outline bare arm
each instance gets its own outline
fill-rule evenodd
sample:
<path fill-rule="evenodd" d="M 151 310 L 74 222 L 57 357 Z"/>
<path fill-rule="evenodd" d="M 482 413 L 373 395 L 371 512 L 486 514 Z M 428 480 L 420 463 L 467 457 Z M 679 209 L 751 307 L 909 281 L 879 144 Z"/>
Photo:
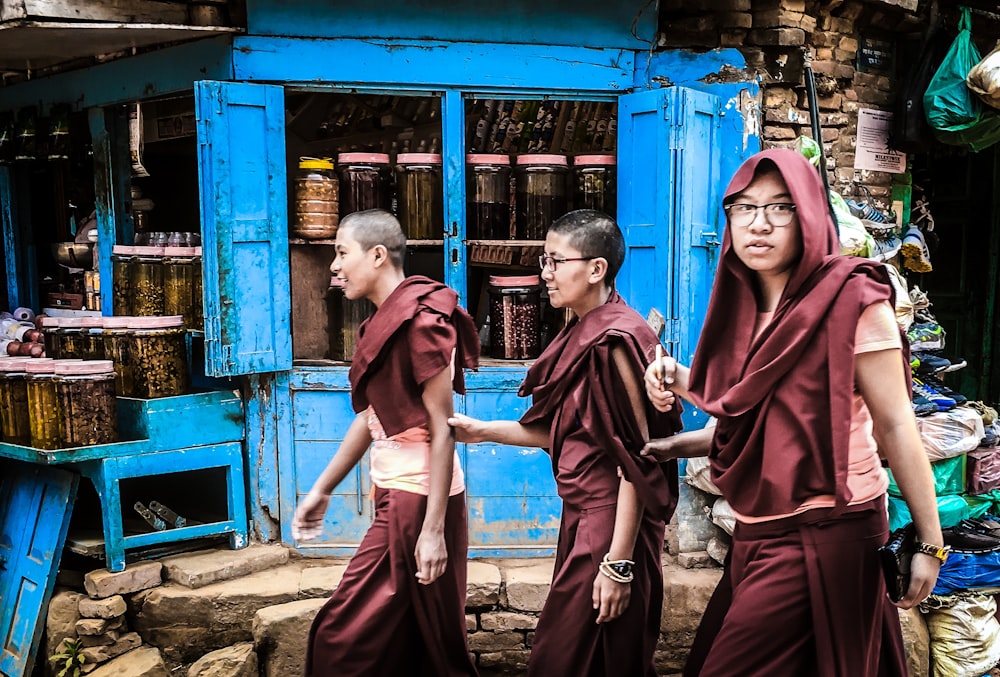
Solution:
<path fill-rule="evenodd" d="M 714 426 L 697 430 L 682 432 L 666 438 L 649 440 L 642 451 L 642 455 L 653 455 L 657 460 L 664 461 L 683 458 L 707 456 L 709 452 L 714 431 Z"/>
<path fill-rule="evenodd" d="M 644 508 L 633 484 L 621 477 L 619 485 L 614 528 L 608 556 L 612 560 L 632 560 Z M 598 612 L 597 623 L 609 622 L 622 615 L 630 602 L 631 584 L 616 582 L 599 572 L 594 580 L 593 591 L 593 603 Z M 629 395 L 643 439 L 648 440 L 648 424 L 639 384 L 632 371 L 623 349 L 617 346 L 612 353 L 618 374 Z"/>
<path fill-rule="evenodd" d="M 297 540 L 305 541 L 318 537 L 322 532 L 322 524 L 328 506 L 331 493 L 347 474 L 361 459 L 371 443 L 371 437 L 367 425 L 367 412 L 362 412 L 355 417 L 337 451 L 309 492 L 299 503 L 292 521 L 292 536 Z"/>
<path fill-rule="evenodd" d="M 429 454 L 430 474 L 426 511 L 415 551 L 418 580 L 423 584 L 430 584 L 445 572 L 447 564 L 447 552 L 444 534 L 445 518 L 452 478 L 454 458 L 454 439 L 448 420 L 453 410 L 452 381 L 450 369 L 445 368 L 424 384 L 421 399 L 428 413 L 428 422 L 430 437 L 430 450 Z"/>
<path fill-rule="evenodd" d="M 517 421 L 504 420 L 494 421 L 485 421 L 471 418 L 463 414 L 453 414 L 448 420 L 448 424 L 454 428 L 458 441 L 467 443 L 490 442 L 513 446 L 548 448 L 550 444 L 549 430 L 546 426 L 537 424 L 525 425 Z"/>
<path fill-rule="evenodd" d="M 906 391 L 906 376 L 899 350 L 883 350 L 861 354 L 856 357 L 855 382 L 872 415 L 874 436 L 880 451 L 888 461 L 896 481 L 913 517 L 918 540 L 938 546 L 943 544 L 934 491 L 934 483 L 929 461 L 923 448 Z M 939 561 L 931 556 L 919 553 L 913 559 L 910 589 L 898 605 L 903 608 L 910 608 L 924 599 L 932 590 L 938 574 Z"/>

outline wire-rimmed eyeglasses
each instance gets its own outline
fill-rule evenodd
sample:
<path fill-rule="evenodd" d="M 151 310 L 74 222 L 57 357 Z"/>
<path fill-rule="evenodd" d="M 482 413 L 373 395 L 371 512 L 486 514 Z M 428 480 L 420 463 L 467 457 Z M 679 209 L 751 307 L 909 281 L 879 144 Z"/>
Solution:
<path fill-rule="evenodd" d="M 790 224 L 796 212 L 796 207 L 795 203 L 779 202 L 757 205 L 746 203 L 731 203 L 724 208 L 729 217 L 730 224 L 735 227 L 748 227 L 755 221 L 758 211 L 763 210 L 766 222 L 774 227 L 783 227 Z"/>
<path fill-rule="evenodd" d="M 592 256 L 582 257 L 557 258 L 552 256 L 543 254 L 538 259 L 540 268 L 543 270 L 555 270 L 557 265 L 562 263 L 576 261 L 589 261 L 599 257 Z"/>

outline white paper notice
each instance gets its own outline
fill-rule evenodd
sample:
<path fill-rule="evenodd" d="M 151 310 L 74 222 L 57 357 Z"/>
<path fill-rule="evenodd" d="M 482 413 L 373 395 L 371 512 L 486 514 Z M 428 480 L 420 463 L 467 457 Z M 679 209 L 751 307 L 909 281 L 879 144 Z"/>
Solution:
<path fill-rule="evenodd" d="M 857 143 L 854 169 L 881 171 L 892 173 L 902 173 L 906 171 L 906 155 L 891 148 L 888 144 L 889 135 L 893 118 L 893 112 L 869 109 L 858 109 Z"/>

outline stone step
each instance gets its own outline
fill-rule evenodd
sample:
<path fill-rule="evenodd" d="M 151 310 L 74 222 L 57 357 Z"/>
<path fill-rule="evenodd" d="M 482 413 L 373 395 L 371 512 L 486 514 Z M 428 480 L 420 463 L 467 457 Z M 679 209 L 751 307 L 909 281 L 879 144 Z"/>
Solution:
<path fill-rule="evenodd" d="M 253 545 L 239 550 L 223 549 L 202 551 L 171 556 L 158 560 L 163 568 L 163 580 L 176 582 L 189 588 L 200 588 L 211 584 L 244 576 L 285 564 L 289 561 L 289 550 L 280 545 Z"/>

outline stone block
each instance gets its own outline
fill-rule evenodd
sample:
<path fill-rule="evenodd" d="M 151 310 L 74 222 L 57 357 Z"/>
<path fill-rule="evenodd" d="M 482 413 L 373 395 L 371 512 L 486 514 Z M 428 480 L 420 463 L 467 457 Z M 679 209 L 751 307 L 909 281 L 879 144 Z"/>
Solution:
<path fill-rule="evenodd" d="M 745 12 L 723 12 L 716 16 L 718 26 L 729 29 L 738 28 L 748 29 L 752 27 L 753 19 L 752 14 Z"/>
<path fill-rule="evenodd" d="M 680 553 L 677 558 L 677 564 L 686 569 L 708 568 L 716 566 L 706 550 L 697 552 Z M 778 128 L 778 132 L 787 128 Z M 787 137 L 769 137 L 772 138 L 789 138 Z"/>
<path fill-rule="evenodd" d="M 106 632 L 109 628 L 109 620 L 97 618 L 82 618 L 75 623 L 75 631 L 78 636 L 92 636 L 99 635 Z"/>
<path fill-rule="evenodd" d="M 260 608 L 253 617 L 253 637 L 259 663 L 261 677 L 281 677 L 304 674 L 307 647 L 309 631 L 316 614 L 325 603 L 325 599 L 308 599 Z"/>
<path fill-rule="evenodd" d="M 833 59 L 833 49 L 826 47 L 815 48 L 814 57 L 815 59 L 821 61 L 828 61 Z"/>
<path fill-rule="evenodd" d="M 113 645 L 120 637 L 120 633 L 116 631 L 109 631 L 96 635 L 91 635 L 81 636 L 79 639 L 81 646 L 87 648 L 87 647 L 108 646 Z"/>
<path fill-rule="evenodd" d="M 719 565 L 723 565 L 731 545 L 731 541 L 718 538 L 714 538 L 709 541 L 706 550 L 710 557 Z"/>
<path fill-rule="evenodd" d="M 469 561 L 467 572 L 467 591 L 466 608 L 477 608 L 492 607 L 499 603 L 502 580 L 500 569 L 495 565 L 487 562 Z"/>
<path fill-rule="evenodd" d="M 346 569 L 346 564 L 333 565 L 335 566 L 307 567 L 302 571 L 299 589 L 301 598 L 329 598 L 338 586 Z"/>
<path fill-rule="evenodd" d="M 190 588 L 199 588 L 207 585 L 240 577 L 270 569 L 288 562 L 289 550 L 280 545 L 255 545 L 238 550 L 218 549 L 173 556 L 160 560 L 164 568 L 164 578 Z"/>
<path fill-rule="evenodd" d="M 211 652 L 193 663 L 187 673 L 187 677 L 258 677 L 258 663 L 252 642 L 245 642 Z"/>
<path fill-rule="evenodd" d="M 526 672 L 530 651 L 526 650 L 508 650 L 506 651 L 481 653 L 479 656 L 479 667 L 486 670 L 493 670 L 498 672 L 522 675 Z"/>
<path fill-rule="evenodd" d="M 808 15 L 803 15 L 799 23 L 799 27 L 803 29 L 806 33 L 811 34 L 816 30 L 817 22 L 816 18 Z"/>
<path fill-rule="evenodd" d="M 515 632 L 488 632 L 480 631 L 468 635 L 469 649 L 475 652 L 493 652 L 514 649 L 521 649 L 525 648 L 525 638 L 523 633 Z"/>
<path fill-rule="evenodd" d="M 124 598 L 120 595 L 116 595 L 111 597 L 96 600 L 92 599 L 81 599 L 79 606 L 79 611 L 81 617 L 88 618 L 111 619 L 123 615 L 127 608 Z"/>
<path fill-rule="evenodd" d="M 162 566 L 160 562 L 148 561 L 129 565 L 123 572 L 112 572 L 106 569 L 100 569 L 86 573 L 84 580 L 84 587 L 90 597 L 95 599 L 106 598 L 116 595 L 125 595 L 160 585 L 162 581 Z"/>
<path fill-rule="evenodd" d="M 491 631 L 496 632 L 501 631 L 530 630 L 534 630 L 537 625 L 538 619 L 536 616 L 511 612 L 501 611 L 500 612 L 484 613 L 481 616 L 481 629 L 485 631 Z"/>
<path fill-rule="evenodd" d="M 708 540 L 717 534 L 718 528 L 711 520 L 710 509 L 716 497 L 682 482 L 679 488 L 679 499 L 676 511 L 678 526 L 679 553 L 703 551 Z"/>
<path fill-rule="evenodd" d="M 515 610 L 540 612 L 543 606 L 550 587 L 553 570 L 553 565 L 551 561 L 544 562 L 524 567 L 518 567 L 507 569 L 505 573 L 506 584 L 507 607 Z"/>
<path fill-rule="evenodd" d="M 722 568 L 702 569 L 685 569 L 667 564 L 664 568 L 664 602 L 661 617 L 661 642 L 658 648 L 657 665 L 669 666 L 669 671 L 677 671 L 683 666 L 689 652 L 696 631 L 708 602 L 722 574 Z"/>
<path fill-rule="evenodd" d="M 763 104 L 765 108 L 770 108 L 785 105 L 791 105 L 796 103 L 798 97 L 794 89 L 790 87 L 768 87 L 764 92 L 764 99 Z"/>
<path fill-rule="evenodd" d="M 854 38 L 845 36 L 838 43 L 837 47 L 845 52 L 856 53 L 859 46 L 858 40 Z"/>
<path fill-rule="evenodd" d="M 135 631 L 122 636 L 112 644 L 108 645 L 84 648 L 80 653 L 85 656 L 87 663 L 102 663 L 139 647 L 143 643 L 141 638 Z"/>
<path fill-rule="evenodd" d="M 258 609 L 298 600 L 303 564 L 300 560 L 285 565 L 232 580 L 226 580 L 195 589 L 169 582 L 155 588 L 137 593 L 130 598 L 132 625 L 143 637 L 146 642 L 162 648 L 167 662 L 189 663 L 214 650 L 251 640 L 253 620 Z"/>
<path fill-rule="evenodd" d="M 805 44 L 805 32 L 799 28 L 782 27 L 774 29 L 760 29 L 756 28 L 750 31 L 748 35 L 748 40 L 751 44 L 769 46 L 797 46 Z"/>
<path fill-rule="evenodd" d="M 98 667 L 88 674 L 92 677 L 170 677 L 170 673 L 167 668 L 160 652 L 156 647 L 143 646 L 117 657 Z"/>
<path fill-rule="evenodd" d="M 747 33 L 747 29 L 731 29 L 727 28 L 720 31 L 719 41 L 720 47 L 727 48 L 737 48 L 742 47 L 745 42 Z"/>
<path fill-rule="evenodd" d="M 65 639 L 77 639 L 76 624 L 80 620 L 79 607 L 81 600 L 86 599 L 84 594 L 74 591 L 63 590 L 57 592 L 51 597 L 45 619 L 45 658 L 61 651 Z"/>
<path fill-rule="evenodd" d="M 467 632 L 475 632 L 478 627 L 478 622 L 475 614 L 466 614 L 466 620 Z"/>

